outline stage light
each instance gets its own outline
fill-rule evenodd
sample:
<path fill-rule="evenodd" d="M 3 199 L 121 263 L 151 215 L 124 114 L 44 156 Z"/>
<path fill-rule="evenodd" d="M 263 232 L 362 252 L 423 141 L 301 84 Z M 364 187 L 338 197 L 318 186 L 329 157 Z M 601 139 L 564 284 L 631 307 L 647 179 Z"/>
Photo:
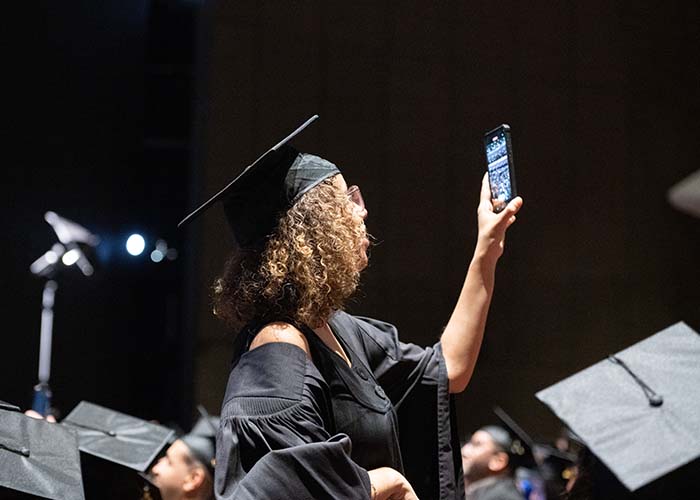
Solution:
<path fill-rule="evenodd" d="M 66 252 L 62 257 L 62 261 L 64 265 L 69 266 L 73 265 L 79 260 L 80 256 L 80 251 L 77 249 L 71 249 Z"/>
<path fill-rule="evenodd" d="M 158 239 L 156 242 L 155 249 L 151 252 L 150 256 L 152 261 L 156 263 L 163 262 L 167 257 L 167 260 L 172 261 L 176 259 L 178 254 L 176 248 L 170 248 L 167 242 L 163 239 Z"/>
<path fill-rule="evenodd" d="M 150 257 L 153 262 L 157 263 L 162 261 L 164 257 L 163 253 L 160 250 L 156 249 L 151 252 Z"/>
<path fill-rule="evenodd" d="M 50 264 L 55 264 L 58 260 L 58 255 L 55 251 L 51 250 L 50 250 L 45 253 L 44 258 L 45 258 L 47 263 Z"/>
<path fill-rule="evenodd" d="M 138 256 L 144 251 L 145 247 L 145 240 L 141 235 L 137 234 L 132 234 L 127 240 L 126 244 L 126 248 L 129 254 L 133 256 Z"/>

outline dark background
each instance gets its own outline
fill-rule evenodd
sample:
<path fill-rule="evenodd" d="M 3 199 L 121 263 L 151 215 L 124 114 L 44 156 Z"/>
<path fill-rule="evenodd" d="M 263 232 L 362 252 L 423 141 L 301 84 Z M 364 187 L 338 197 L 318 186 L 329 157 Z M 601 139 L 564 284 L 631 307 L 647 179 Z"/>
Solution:
<path fill-rule="evenodd" d="M 5 266 L 3 294 L 4 320 L 0 398 L 27 408 L 31 405 L 32 388 L 37 378 L 42 281 L 30 275 L 29 265 L 55 243 L 57 237 L 42 216 L 49 209 L 90 229 L 102 238 L 96 254 L 90 257 L 96 268 L 94 276 L 88 279 L 72 268 L 57 277 L 51 386 L 56 407 L 65 416 L 82 398 L 146 418 L 187 426 L 193 410 L 192 359 L 194 337 L 187 325 L 186 251 L 183 236 L 174 226 L 190 204 L 192 105 L 193 101 L 197 3 L 183 2 L 123 0 L 99 2 L 86 1 L 48 2 L 45 7 L 47 44 L 40 56 L 27 52 L 27 72 L 17 74 L 22 87 L 16 100 L 23 105 L 20 118 L 25 126 L 18 161 L 6 164 L 7 179 L 2 184 L 2 197 L 6 202 L 3 248 Z M 179 259 L 155 264 L 148 258 L 157 237 L 181 251 Z M 128 236 L 136 231 L 147 237 L 147 252 L 137 258 L 129 256 L 123 247 Z M 29 142 L 46 132 L 46 142 Z"/>
<path fill-rule="evenodd" d="M 504 121 L 512 126 L 518 185 L 526 203 L 508 237 L 481 356 L 468 390 L 456 399 L 464 433 L 493 419 L 490 408 L 498 403 L 537 436 L 552 437 L 557 431 L 556 419 L 533 397 L 536 391 L 679 320 L 700 330 L 700 221 L 674 210 L 666 201 L 667 189 L 698 168 L 700 89 L 700 7 L 692 2 L 593 1 L 589 2 L 299 2 L 122 0 L 118 1 L 51 3 L 47 8 L 48 48 L 33 76 L 42 90 L 22 93 L 32 134 L 47 133 L 47 143 L 28 145 L 21 160 L 6 166 L 3 302 L 5 306 L 0 398 L 28 408 L 37 368 L 41 283 L 27 269 L 56 239 L 42 216 L 51 209 L 102 236 L 95 277 L 88 280 L 71 271 L 58 278 L 52 380 L 56 405 L 66 413 L 83 398 L 136 415 L 188 427 L 196 401 L 217 412 L 228 371 L 231 337 L 209 312 L 209 288 L 231 244 L 221 213 L 214 211 L 183 232 L 174 228 L 179 219 L 307 117 L 317 112 L 322 117 L 295 145 L 335 161 L 349 182 L 359 184 L 369 207 L 368 229 L 378 238 L 361 290 L 349 309 L 396 323 L 404 340 L 430 345 L 438 339 L 460 289 L 476 238 L 476 204 L 484 166 L 480 135 Z M 126 256 L 121 249 L 127 235 L 137 230 L 179 249 L 179 259 L 158 264 Z"/>

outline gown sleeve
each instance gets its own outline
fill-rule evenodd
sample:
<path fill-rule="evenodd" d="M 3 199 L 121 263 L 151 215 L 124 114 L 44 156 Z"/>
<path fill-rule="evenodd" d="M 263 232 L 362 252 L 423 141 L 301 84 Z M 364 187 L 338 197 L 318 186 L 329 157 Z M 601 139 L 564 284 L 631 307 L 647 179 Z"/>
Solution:
<path fill-rule="evenodd" d="M 363 485 L 364 478 L 360 477 L 352 467 L 339 467 L 350 453 L 351 443 L 347 436 L 340 434 L 322 443 L 312 443 L 269 452 L 255 464 L 238 485 L 235 496 L 236 500 L 249 500 L 272 499 L 287 500 L 291 498 L 307 500 L 347 498 L 369 498 L 369 484 Z"/>
<path fill-rule="evenodd" d="M 394 405 L 399 420 L 400 444 L 406 475 L 420 498 L 463 499 L 464 492 L 459 441 L 453 397 L 449 394 L 449 380 L 440 342 L 426 348 L 400 341 L 396 327 L 386 322 L 364 317 L 354 317 L 346 315 L 345 319 L 355 323 L 368 364 L 375 378 Z"/>
<path fill-rule="evenodd" d="M 222 409 L 216 446 L 215 491 L 217 499 L 248 498 L 313 499 L 317 498 L 370 499 L 370 484 L 368 472 L 352 461 L 350 439 L 341 434 L 332 437 L 333 422 L 328 390 L 322 377 L 300 348 L 288 343 L 269 343 L 245 353 L 231 372 Z"/>

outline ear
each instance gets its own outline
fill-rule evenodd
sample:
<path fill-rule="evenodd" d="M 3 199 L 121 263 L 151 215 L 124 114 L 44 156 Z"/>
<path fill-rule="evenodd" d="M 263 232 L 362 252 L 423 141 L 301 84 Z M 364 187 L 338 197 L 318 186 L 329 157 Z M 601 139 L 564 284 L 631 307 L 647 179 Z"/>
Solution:
<path fill-rule="evenodd" d="M 183 490 L 186 492 L 192 492 L 200 488 L 205 481 L 206 477 L 205 471 L 200 467 L 192 467 L 187 475 L 183 484 Z"/>
<path fill-rule="evenodd" d="M 503 452 L 497 452 L 490 458 L 488 463 L 488 467 L 490 471 L 495 473 L 499 473 L 505 470 L 508 466 L 509 458 L 507 453 Z"/>

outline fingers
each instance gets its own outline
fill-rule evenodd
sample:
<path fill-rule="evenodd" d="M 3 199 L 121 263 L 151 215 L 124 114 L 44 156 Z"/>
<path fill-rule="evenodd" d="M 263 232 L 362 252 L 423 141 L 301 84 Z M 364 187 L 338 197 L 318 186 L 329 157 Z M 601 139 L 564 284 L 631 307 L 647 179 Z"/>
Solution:
<path fill-rule="evenodd" d="M 523 204 L 523 200 L 519 195 L 509 202 L 505 209 L 501 213 L 502 218 L 509 219 L 513 216 L 518 213 L 521 208 Z"/>
<path fill-rule="evenodd" d="M 45 417 L 39 413 L 32 409 L 31 409 L 24 411 L 24 415 L 36 419 L 44 419 L 49 422 L 52 423 L 56 423 L 56 420 L 54 416 L 49 414 L 47 417 Z"/>
<path fill-rule="evenodd" d="M 490 185 L 488 179 L 488 173 L 485 173 L 482 179 L 482 182 L 480 194 L 480 205 L 487 205 L 491 208 L 491 194 Z"/>
<path fill-rule="evenodd" d="M 505 211 L 509 212 L 513 215 L 515 215 L 521 208 L 523 204 L 523 200 L 519 195 L 511 200 L 505 210 Z"/>
<path fill-rule="evenodd" d="M 509 226 L 515 221 L 515 214 L 517 214 L 523 205 L 523 199 L 519 196 L 514 197 L 502 211 L 496 215 Z M 494 207 L 488 175 L 488 171 L 483 176 L 482 180 L 479 209 L 494 213 Z"/>
<path fill-rule="evenodd" d="M 31 409 L 24 411 L 24 415 L 36 419 L 44 419 L 44 416 L 32 409 Z"/>
<path fill-rule="evenodd" d="M 523 204 L 522 198 L 518 196 L 509 202 L 505 209 L 499 214 L 500 220 L 496 225 L 502 225 L 506 228 L 510 227 L 516 220 L 516 215 L 521 208 Z"/>

